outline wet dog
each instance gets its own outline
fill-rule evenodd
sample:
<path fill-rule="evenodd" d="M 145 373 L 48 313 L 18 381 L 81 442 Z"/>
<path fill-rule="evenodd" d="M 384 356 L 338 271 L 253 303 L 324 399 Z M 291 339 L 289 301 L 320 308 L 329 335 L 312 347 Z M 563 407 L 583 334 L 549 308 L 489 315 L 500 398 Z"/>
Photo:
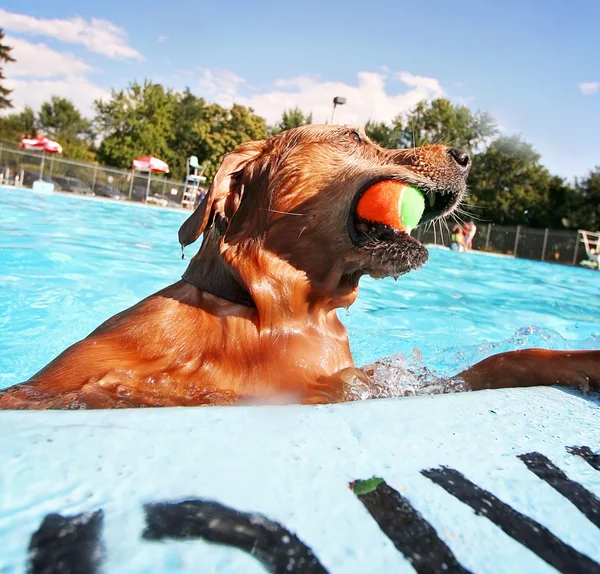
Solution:
<path fill-rule="evenodd" d="M 381 182 L 416 187 L 426 200 L 421 223 L 444 217 L 451 213 L 464 197 L 471 160 L 465 152 L 439 145 L 400 150 L 383 149 L 369 140 L 362 131 L 345 127 L 312 125 L 291 130 L 266 140 L 247 143 L 226 155 L 207 195 L 179 231 L 180 244 L 187 247 L 203 235 L 202 245 L 181 280 L 106 321 L 85 339 L 72 346 L 26 382 L 0 392 L 0 409 L 99 408 L 193 405 L 227 405 L 250 401 L 291 401 L 308 404 L 350 400 L 349 387 L 357 382 L 369 386 L 371 371 L 355 368 L 349 347 L 347 334 L 335 311 L 350 306 L 357 297 L 360 277 L 397 277 L 423 265 L 429 257 L 426 248 L 410 235 L 410 229 L 401 229 L 384 218 L 362 218 L 356 208 L 362 196 Z M 472 389 L 561 384 L 597 388 L 600 384 L 600 351 L 558 352 L 532 349 L 492 356 L 459 375 Z"/>

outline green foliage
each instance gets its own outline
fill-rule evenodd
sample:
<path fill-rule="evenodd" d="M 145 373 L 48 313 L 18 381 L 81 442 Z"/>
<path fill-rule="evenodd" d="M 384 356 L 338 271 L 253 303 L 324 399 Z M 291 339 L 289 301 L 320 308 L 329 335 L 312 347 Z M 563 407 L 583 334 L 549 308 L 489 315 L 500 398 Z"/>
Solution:
<path fill-rule="evenodd" d="M 175 121 L 173 136 L 170 146 L 173 153 L 172 172 L 175 177 L 182 178 L 186 172 L 185 161 L 191 155 L 196 155 L 200 163 L 206 166 L 204 174 L 210 182 L 218 168 L 223 155 L 246 141 L 267 138 L 267 128 L 264 119 L 254 114 L 251 109 L 235 104 L 229 110 L 217 104 L 207 104 L 203 98 L 197 98 L 187 89 L 179 96 L 175 106 Z"/>
<path fill-rule="evenodd" d="M 593 231 L 600 230 L 600 167 L 596 166 L 587 176 L 576 181 L 572 212 L 577 225 L 577 227 Z"/>
<path fill-rule="evenodd" d="M 174 111 L 175 122 L 173 128 L 172 138 L 169 144 L 173 152 L 171 161 L 169 165 L 172 176 L 178 178 L 183 178 L 186 173 L 186 159 L 192 155 L 197 155 L 201 164 L 204 160 L 202 153 L 204 153 L 198 135 L 199 127 L 206 119 L 205 112 L 207 105 L 204 99 L 194 96 L 187 87 L 184 92 L 176 100 Z"/>
<path fill-rule="evenodd" d="M 397 117 L 392 124 L 392 129 L 396 132 L 397 136 L 395 147 L 415 147 L 430 144 L 440 143 L 471 152 L 498 134 L 496 123 L 487 112 L 478 112 L 474 113 L 467 107 L 463 105 L 454 105 L 448 100 L 441 97 L 432 101 L 421 101 L 405 118 Z"/>
<path fill-rule="evenodd" d="M 268 135 L 265 121 L 248 108 L 235 104 L 229 110 L 216 104 L 208 104 L 201 98 L 197 98 L 187 89 L 181 94 L 165 89 L 160 85 L 146 81 L 143 85 L 134 82 L 127 90 L 113 91 L 109 100 L 95 102 L 96 113 L 95 126 L 103 139 L 98 151 L 98 157 L 101 162 L 118 167 L 128 168 L 135 157 L 153 155 L 169 163 L 172 178 L 182 179 L 185 175 L 185 161 L 191 155 L 196 155 L 201 163 L 207 166 L 205 174 L 210 180 L 215 174 L 223 155 L 245 141 L 264 138 Z"/>
<path fill-rule="evenodd" d="M 285 110 L 280 121 L 274 126 L 270 127 L 269 131 L 269 135 L 274 135 L 287 130 L 306 125 L 312 124 L 312 113 L 305 116 L 301 109 L 297 107 L 293 109 Z"/>
<path fill-rule="evenodd" d="M 383 122 L 375 122 L 370 120 L 364 125 L 365 132 L 371 140 L 386 148 L 395 148 L 397 141 L 397 135 L 394 130 L 393 126 L 387 124 Z"/>
<path fill-rule="evenodd" d="M 577 197 L 583 197 L 583 192 L 577 194 L 559 177 L 551 175 L 540 163 L 540 157 L 529 144 L 516 137 L 497 137 L 498 130 L 492 116 L 483 112 L 472 113 L 466 106 L 454 105 L 448 100 L 440 98 L 430 102 L 422 101 L 405 117 L 398 116 L 391 124 L 367 122 L 365 129 L 370 138 L 387 148 L 405 148 L 430 144 L 441 143 L 469 151 L 474 159 L 469 182 L 471 194 L 469 202 L 477 216 L 483 220 L 506 225 L 520 224 L 536 227 L 550 227 L 577 226 L 581 219 L 582 211 L 574 212 Z"/>
<path fill-rule="evenodd" d="M 222 156 L 239 145 L 247 141 L 265 139 L 268 135 L 266 123 L 262 117 L 258 116 L 249 108 L 235 104 L 229 110 L 216 104 L 211 104 L 205 107 L 205 120 L 196 126 L 196 134 L 198 138 L 198 159 L 207 166 L 205 174 L 210 181 L 215 174 L 220 164 Z"/>
<path fill-rule="evenodd" d="M 70 100 L 60 97 L 52 96 L 50 101 L 42 104 L 38 114 L 38 123 L 40 128 L 45 132 L 48 137 L 54 138 L 61 133 L 68 133 L 77 136 L 86 136 L 90 134 L 90 122 L 82 117 L 81 114 Z"/>
<path fill-rule="evenodd" d="M 479 112 L 473 113 L 469 108 L 463 105 L 454 105 L 448 100 L 441 97 L 430 102 L 424 101 L 419 103 L 408 116 L 403 127 L 399 130 L 401 134 L 400 138 L 405 147 L 412 147 L 436 143 L 441 143 L 472 152 L 491 138 L 497 135 L 498 130 L 494 120 L 487 112 Z"/>
<path fill-rule="evenodd" d="M 3 42 L 5 36 L 2 28 L 0 28 L 0 109 L 11 108 L 12 104 L 8 97 L 12 90 L 7 89 L 2 83 L 6 80 L 3 74 L 3 63 L 14 62 L 16 61 L 11 55 L 12 47 L 7 46 Z"/>
<path fill-rule="evenodd" d="M 38 114 L 37 126 L 43 134 L 57 141 L 62 145 L 64 157 L 71 159 L 93 161 L 95 156 L 93 148 L 94 135 L 90 121 L 84 118 L 71 101 L 63 97 L 52 96 L 50 101 L 42 104 Z"/>
<path fill-rule="evenodd" d="M 18 143 L 21 139 L 35 137 L 37 129 L 37 122 L 34 110 L 27 106 L 21 113 L 12 113 L 6 116 L 0 117 L 0 139 L 7 142 Z"/>
<path fill-rule="evenodd" d="M 511 225 L 521 224 L 536 227 L 563 227 L 562 219 L 567 217 L 572 200 L 573 190 L 567 186 L 561 178 L 552 175 L 540 163 L 540 158 L 531 145 L 521 140 L 519 136 L 497 138 L 493 141 L 485 151 L 475 156 L 472 171 L 469 180 L 472 197 L 471 202 L 480 208 L 481 218 L 500 224 Z"/>
<path fill-rule="evenodd" d="M 453 104 L 448 100 L 441 97 L 432 101 L 423 101 L 417 104 L 413 110 L 404 116 L 398 116 L 390 123 L 368 121 L 365 127 L 365 131 L 370 138 L 384 147 L 391 148 L 407 148 L 440 143 L 472 152 L 497 135 L 498 130 L 495 122 L 489 114 L 484 112 L 473 113 L 467 106 Z"/>
<path fill-rule="evenodd" d="M 173 139 L 174 113 L 177 95 L 161 85 L 146 81 L 142 84 L 134 81 L 126 90 L 112 91 L 108 101 L 98 100 L 94 103 L 96 114 L 94 125 L 99 135 L 103 137 L 97 153 L 98 160 L 102 163 L 121 168 L 130 168 L 133 159 L 142 156 L 153 155 L 169 163 L 174 155 L 169 145 Z"/>

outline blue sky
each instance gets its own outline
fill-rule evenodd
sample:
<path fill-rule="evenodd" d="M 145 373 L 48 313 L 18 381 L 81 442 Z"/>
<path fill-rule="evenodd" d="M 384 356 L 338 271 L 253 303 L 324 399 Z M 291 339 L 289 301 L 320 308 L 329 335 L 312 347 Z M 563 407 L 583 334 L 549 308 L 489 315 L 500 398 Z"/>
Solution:
<path fill-rule="evenodd" d="M 54 93 L 71 98 L 89 114 L 92 100 L 135 79 L 152 78 L 179 90 L 187 85 L 197 94 L 226 105 L 234 101 L 253 107 L 271 122 L 286 108 L 297 104 L 319 121 L 328 120 L 333 95 L 347 96 L 348 104 L 336 111 L 336 121 L 362 123 L 369 118 L 387 120 L 408 109 L 421 98 L 441 96 L 493 113 L 505 133 L 519 133 L 533 144 L 551 170 L 566 177 L 583 175 L 600 162 L 600 37 L 600 2 L 581 0 L 570 3 L 555 1 L 452 2 L 436 0 L 425 2 L 389 0 L 290 3 L 259 0 L 252 2 L 131 1 L 87 3 L 71 0 L 38 1 L 4 0 L 0 21 L 19 61 L 4 70 L 12 83 L 16 108 L 29 104 L 35 107 Z"/>

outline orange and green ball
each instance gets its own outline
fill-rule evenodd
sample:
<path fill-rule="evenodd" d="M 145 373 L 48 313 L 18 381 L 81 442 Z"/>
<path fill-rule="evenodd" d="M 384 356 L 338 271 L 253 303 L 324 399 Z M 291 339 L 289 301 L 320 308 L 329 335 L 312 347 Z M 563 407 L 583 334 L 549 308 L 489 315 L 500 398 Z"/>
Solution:
<path fill-rule="evenodd" d="M 425 200 L 423 194 L 418 189 L 395 180 L 385 180 L 377 183 L 366 190 L 357 202 L 356 213 L 361 220 L 387 225 L 399 231 L 410 233 L 419 223 L 425 209 Z"/>

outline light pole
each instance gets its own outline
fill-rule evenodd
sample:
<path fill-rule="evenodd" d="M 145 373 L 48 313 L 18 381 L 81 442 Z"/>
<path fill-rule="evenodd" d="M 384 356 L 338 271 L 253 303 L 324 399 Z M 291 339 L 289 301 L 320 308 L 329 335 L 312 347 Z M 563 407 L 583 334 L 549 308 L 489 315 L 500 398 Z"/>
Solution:
<path fill-rule="evenodd" d="M 344 97 L 334 97 L 333 102 L 333 107 L 331 119 L 331 124 L 333 124 L 335 111 L 337 105 L 342 105 L 346 104 L 346 98 Z"/>

